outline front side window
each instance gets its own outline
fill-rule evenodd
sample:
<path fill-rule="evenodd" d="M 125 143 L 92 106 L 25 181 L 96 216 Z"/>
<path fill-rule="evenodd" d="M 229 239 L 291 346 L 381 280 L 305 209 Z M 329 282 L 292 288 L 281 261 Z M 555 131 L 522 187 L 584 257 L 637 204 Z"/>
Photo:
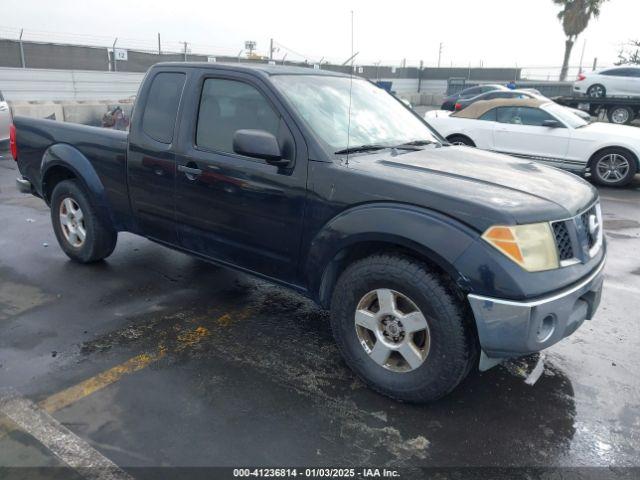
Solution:
<path fill-rule="evenodd" d="M 244 82 L 233 80 L 209 78 L 205 80 L 202 91 L 198 116 L 196 139 L 196 145 L 215 151 L 233 152 L 233 135 L 237 130 L 246 129 L 251 129 L 267 131 L 277 137 L 280 123 L 280 118 L 266 99 L 256 88 Z"/>
<path fill-rule="evenodd" d="M 440 140 L 427 125 L 388 93 L 367 81 L 357 78 L 342 77 L 325 75 L 275 75 L 271 78 L 273 83 L 289 101 L 300 117 L 328 148 L 335 152 L 346 148 L 367 145 L 376 145 L 391 146 L 419 140 L 439 142 Z"/>
<path fill-rule="evenodd" d="M 167 73 L 158 73 L 152 81 L 147 98 L 142 120 L 142 128 L 145 133 L 156 141 L 167 144 L 172 143 L 178 108 L 186 77 L 184 73 Z"/>
<path fill-rule="evenodd" d="M 545 120 L 553 120 L 553 117 L 541 109 L 528 107 L 506 107 L 502 108 L 499 108 L 497 115 L 498 122 L 511 124 L 531 126 L 542 126 Z"/>

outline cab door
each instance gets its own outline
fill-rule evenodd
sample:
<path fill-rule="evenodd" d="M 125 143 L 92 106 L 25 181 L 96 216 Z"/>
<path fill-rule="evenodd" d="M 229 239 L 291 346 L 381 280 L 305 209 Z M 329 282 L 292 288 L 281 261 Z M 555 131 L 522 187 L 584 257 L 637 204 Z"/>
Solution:
<path fill-rule="evenodd" d="M 290 283 L 295 283 L 306 196 L 306 180 L 307 158 L 305 142 L 286 111 L 263 81 L 245 73 L 213 70 L 207 69 L 190 88 L 192 92 L 186 111 L 194 112 L 192 120 L 180 130 L 181 151 L 177 159 L 176 198 L 176 216 L 181 247 L 207 257 Z M 240 129 L 261 130 L 273 134 L 278 141 L 283 157 L 290 162 L 286 167 L 271 164 L 264 160 L 235 153 L 233 147 L 233 134 Z"/>
<path fill-rule="evenodd" d="M 494 129 L 494 150 L 520 157 L 527 158 L 554 166 L 563 166 L 568 151 L 570 138 L 570 130 L 563 125 L 555 128 L 542 125 L 544 121 L 556 119 L 542 109 L 531 107 L 499 107 L 497 113 L 497 122 Z"/>
<path fill-rule="evenodd" d="M 127 176 L 130 201 L 137 228 L 139 233 L 150 238 L 174 245 L 178 242 L 175 220 L 174 192 L 176 175 L 175 136 L 177 119 L 180 118 L 181 101 L 187 76 L 185 71 L 158 68 L 146 79 L 133 114 L 132 124 L 136 127 L 130 131 L 127 155 Z"/>

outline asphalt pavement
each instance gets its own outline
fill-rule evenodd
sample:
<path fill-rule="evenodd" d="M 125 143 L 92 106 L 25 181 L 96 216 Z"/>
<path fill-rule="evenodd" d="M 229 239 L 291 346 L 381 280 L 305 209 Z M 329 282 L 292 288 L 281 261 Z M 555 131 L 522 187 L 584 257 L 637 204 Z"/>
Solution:
<path fill-rule="evenodd" d="M 0 159 L 0 412 L 0 467 L 40 467 L 64 465 L 72 452 L 79 452 L 124 477 L 155 478 L 151 473 L 134 467 L 269 466 L 385 466 L 389 467 L 516 466 L 604 467 L 608 471 L 640 464 L 640 176 L 630 189 L 601 191 L 609 254 L 603 298 L 599 313 L 571 337 L 545 351 L 545 371 L 533 387 L 524 383 L 522 365 L 516 362 L 472 375 L 447 397 L 431 405 L 419 406 L 398 403 L 368 390 L 343 363 L 332 340 L 327 313 L 295 293 L 170 250 L 131 234 L 120 234 L 117 249 L 106 261 L 86 267 L 70 262 L 55 242 L 47 206 L 39 199 L 16 192 L 16 164 L 6 156 Z M 64 471 L 59 478 L 74 478 L 75 473 Z"/>

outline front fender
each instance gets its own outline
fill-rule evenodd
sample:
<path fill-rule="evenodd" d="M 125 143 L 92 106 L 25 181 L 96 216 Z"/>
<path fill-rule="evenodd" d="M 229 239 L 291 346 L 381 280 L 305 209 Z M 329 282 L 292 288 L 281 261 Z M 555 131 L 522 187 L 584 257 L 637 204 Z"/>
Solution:
<path fill-rule="evenodd" d="M 406 204 L 384 203 L 359 205 L 342 212 L 324 225 L 311 241 L 305 271 L 306 280 L 310 293 L 322 302 L 326 270 L 330 263 L 343 250 L 358 243 L 369 242 L 381 242 L 404 247 L 414 251 L 434 262 L 447 272 L 455 281 L 462 280 L 453 265 L 455 261 L 479 236 L 477 232 L 452 218 L 431 210 Z"/>
<path fill-rule="evenodd" d="M 107 197 L 104 186 L 89 159 L 73 146 L 66 144 L 55 144 L 48 148 L 44 153 L 40 167 L 40 171 L 42 182 L 42 196 L 47 190 L 46 180 L 47 178 L 47 172 L 56 167 L 62 167 L 71 171 L 74 175 L 83 185 L 89 196 L 99 218 L 111 225 L 115 225 L 115 220 L 112 214 L 112 209 Z M 45 198 L 48 204 L 51 198 Z"/>

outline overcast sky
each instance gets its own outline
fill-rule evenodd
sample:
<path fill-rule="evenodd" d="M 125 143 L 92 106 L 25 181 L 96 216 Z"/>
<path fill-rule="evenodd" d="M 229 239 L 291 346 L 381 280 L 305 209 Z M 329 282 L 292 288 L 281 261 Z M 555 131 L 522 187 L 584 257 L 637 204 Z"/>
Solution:
<path fill-rule="evenodd" d="M 413 66 L 421 59 L 430 67 L 437 63 L 439 42 L 444 42 L 442 65 L 477 66 L 482 61 L 486 66 L 559 66 L 562 61 L 564 38 L 561 25 L 556 16 L 558 9 L 551 0 L 454 0 L 390 1 L 328 0 L 311 2 L 302 0 L 247 0 L 218 2 L 213 0 L 57 0 L 53 1 L 19 0 L 5 8 L 0 19 L 0 34 L 7 36 L 21 27 L 28 33 L 32 31 L 90 35 L 98 42 L 117 36 L 125 39 L 129 46 L 155 46 L 157 32 L 161 33 L 165 45 L 176 48 L 179 41 L 190 41 L 194 51 L 210 50 L 215 54 L 237 54 L 247 40 L 256 40 L 259 53 L 267 54 L 270 37 L 283 46 L 276 54 L 279 59 L 287 52 L 287 59 L 317 62 L 322 57 L 335 61 L 343 61 L 350 56 L 350 10 L 355 13 L 355 50 L 360 52 L 358 63 L 399 64 L 404 57 Z M 598 56 L 600 65 L 612 64 L 622 43 L 634 38 L 640 39 L 640 0 L 611 0 L 603 6 L 600 18 L 592 22 L 577 43 L 572 56 L 572 66 L 579 63 L 583 40 L 587 40 L 584 64 L 590 64 Z M 52 40 L 71 40 L 75 38 L 82 44 L 82 37 L 54 35 Z"/>

